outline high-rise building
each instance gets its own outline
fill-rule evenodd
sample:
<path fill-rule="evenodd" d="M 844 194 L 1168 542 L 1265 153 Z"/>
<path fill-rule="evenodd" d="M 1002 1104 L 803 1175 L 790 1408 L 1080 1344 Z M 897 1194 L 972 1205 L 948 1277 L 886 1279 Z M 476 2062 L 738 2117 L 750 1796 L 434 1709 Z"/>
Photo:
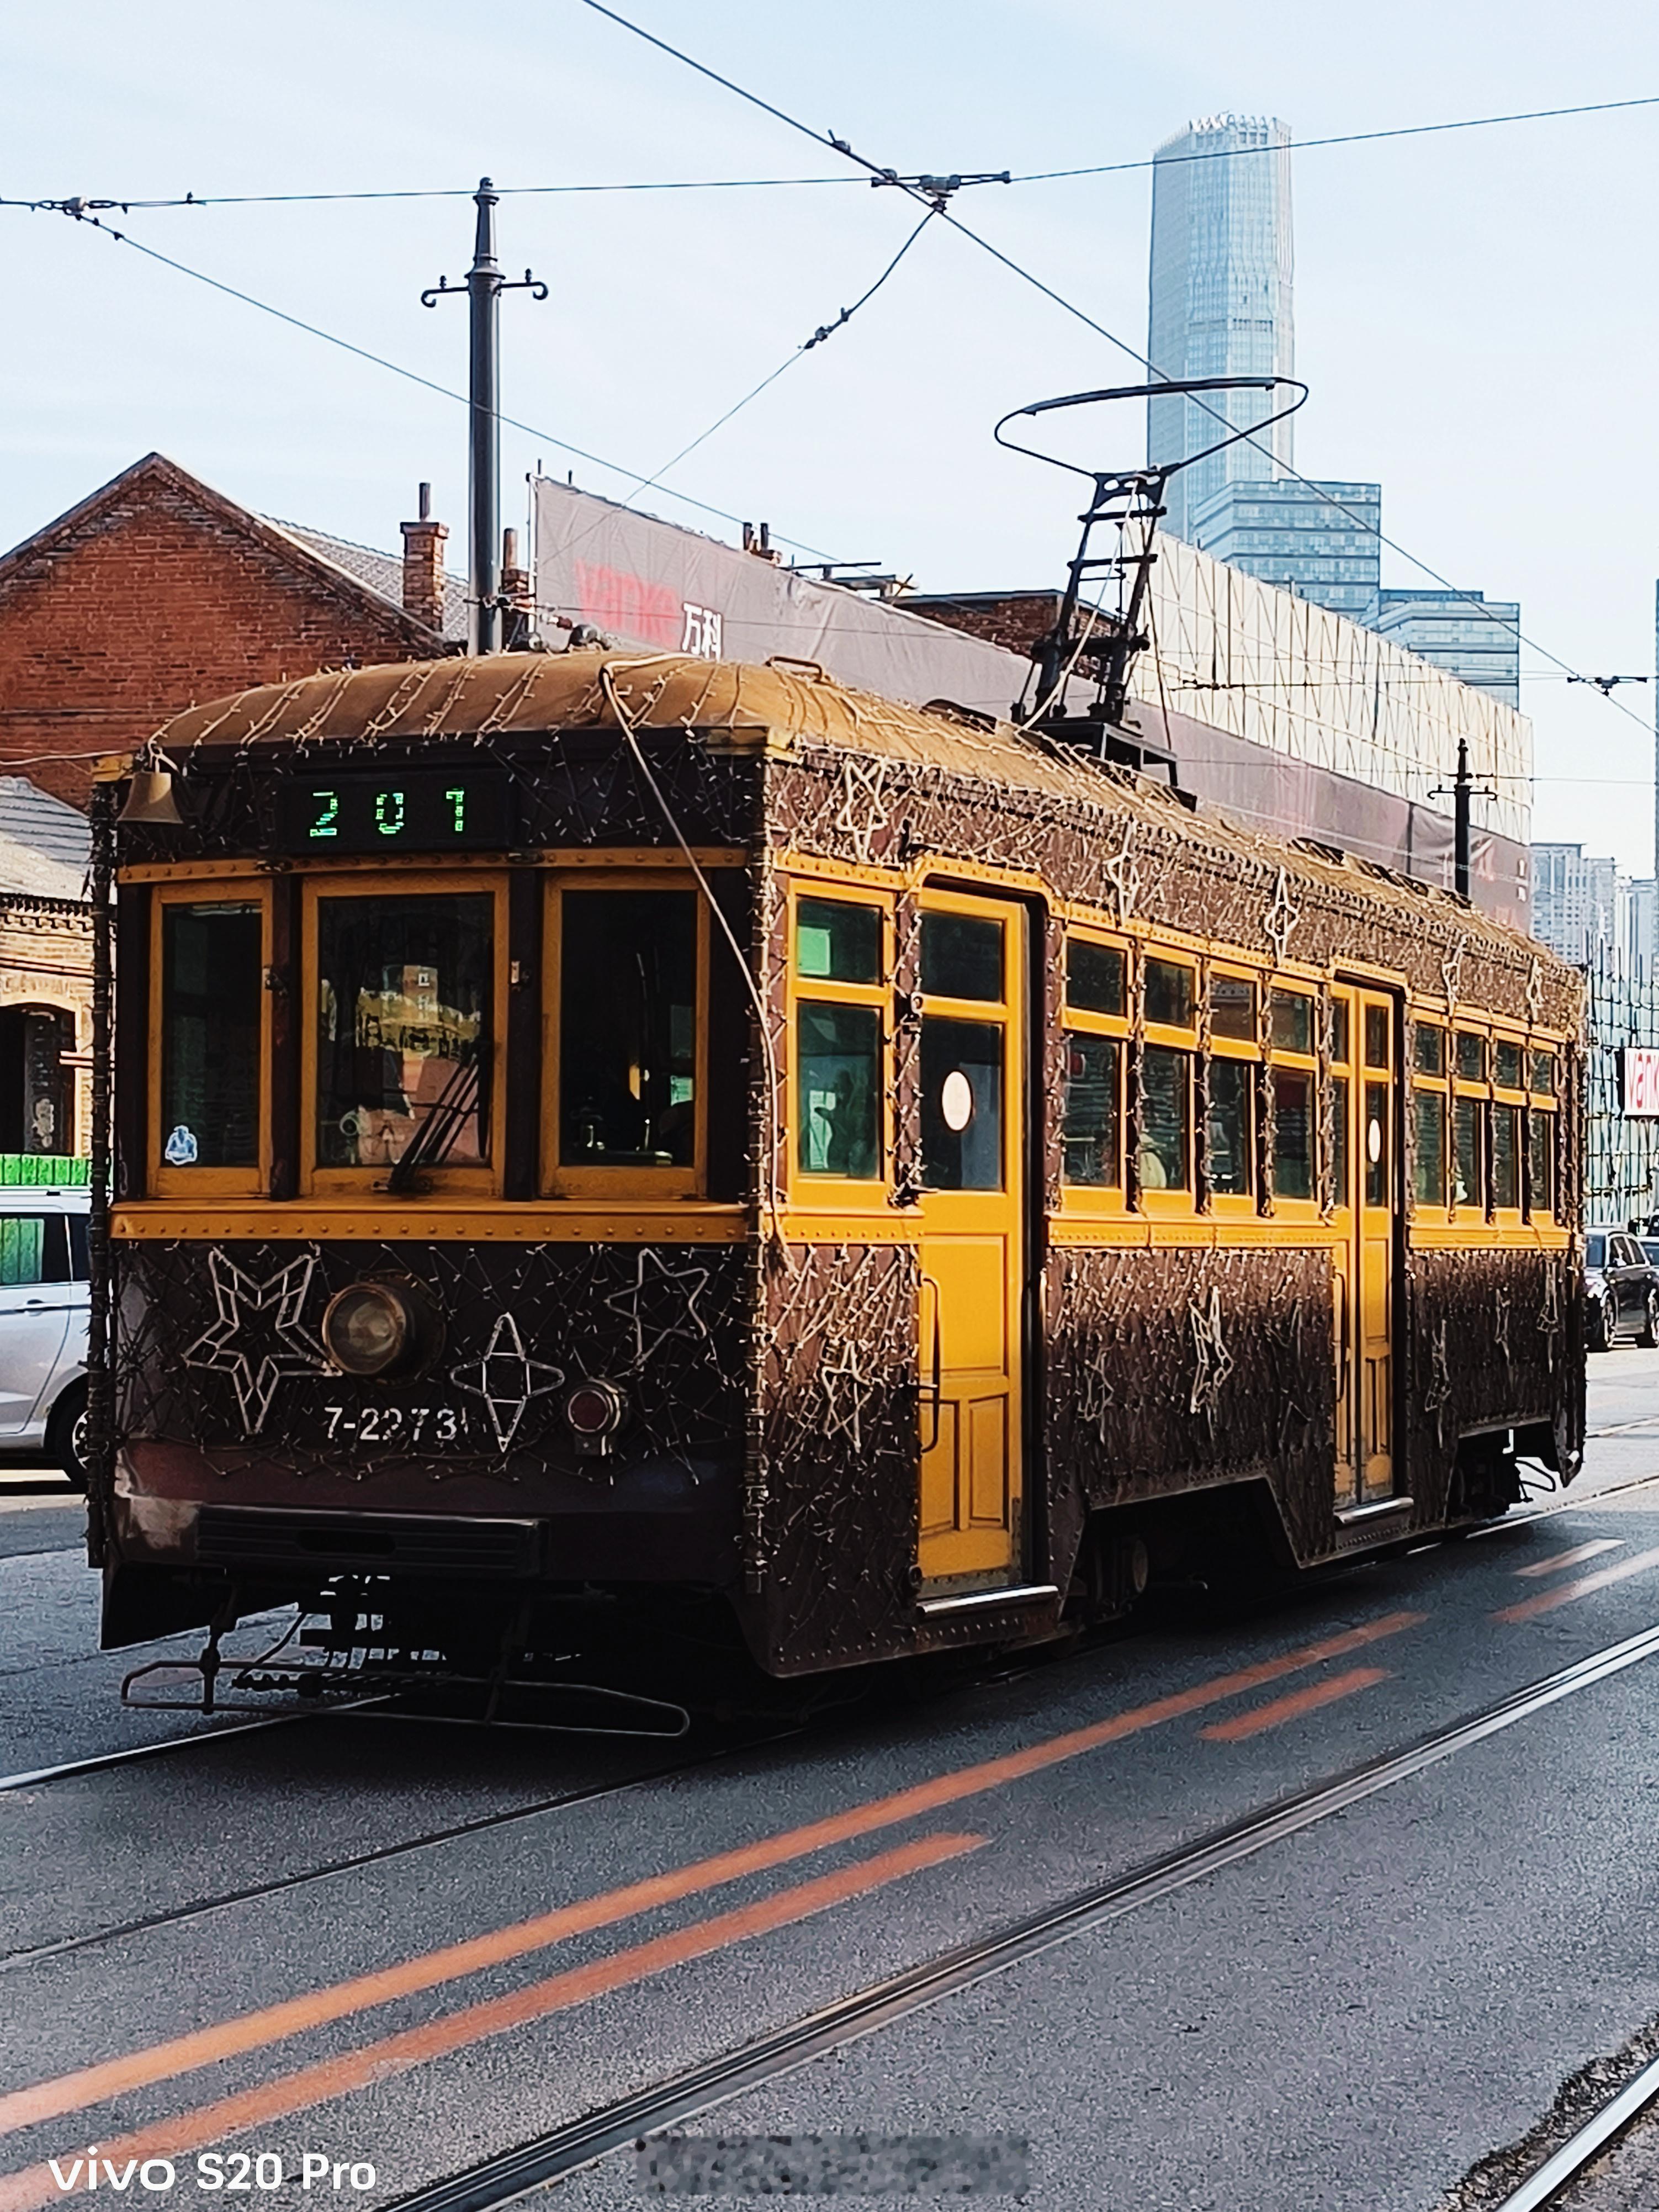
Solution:
<path fill-rule="evenodd" d="M 1213 557 L 1363 624 L 1370 625 L 1376 612 L 1380 579 L 1381 487 L 1374 483 L 1340 481 L 1313 483 L 1290 476 L 1270 481 L 1233 479 L 1188 509 L 1190 541 Z"/>
<path fill-rule="evenodd" d="M 1194 122 L 1158 149 L 1154 157 L 1148 355 L 1155 374 L 1170 378 L 1291 374 L 1294 368 L 1290 131 L 1280 121 L 1227 115 Z M 1200 398 L 1176 395 L 1148 402 L 1148 459 L 1154 463 L 1195 453 L 1225 433 L 1216 413 L 1237 427 L 1262 422 L 1288 395 L 1245 392 Z M 1260 444 L 1244 441 L 1170 480 L 1166 529 L 1189 540 L 1191 510 L 1231 480 L 1271 480 L 1291 464 L 1291 426 L 1286 421 L 1264 434 Z"/>
<path fill-rule="evenodd" d="M 1568 961 L 1621 976 L 1642 972 L 1632 969 L 1632 884 L 1611 857 L 1586 856 L 1580 843 L 1535 842 L 1533 846 L 1533 933 Z"/>
<path fill-rule="evenodd" d="M 1413 653 L 1517 708 L 1520 703 L 1519 603 L 1488 601 L 1480 591 L 1389 588 L 1380 592 L 1379 605 L 1370 626 Z"/>

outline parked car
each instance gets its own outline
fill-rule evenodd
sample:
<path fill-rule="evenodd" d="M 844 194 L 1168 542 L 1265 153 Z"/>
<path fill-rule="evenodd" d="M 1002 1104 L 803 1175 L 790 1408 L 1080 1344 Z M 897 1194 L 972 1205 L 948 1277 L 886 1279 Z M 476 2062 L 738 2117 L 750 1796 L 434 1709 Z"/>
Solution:
<path fill-rule="evenodd" d="M 85 1189 L 0 1186 L 0 1455 L 46 1452 L 79 1488 L 86 1483 L 82 1453 L 84 1433 L 88 1298 L 88 1198 Z"/>
<path fill-rule="evenodd" d="M 1587 1231 L 1585 1281 L 1588 1348 L 1605 1352 L 1621 1338 L 1632 1339 L 1645 1348 L 1659 1346 L 1659 1266 L 1636 1235 L 1610 1226 Z"/>

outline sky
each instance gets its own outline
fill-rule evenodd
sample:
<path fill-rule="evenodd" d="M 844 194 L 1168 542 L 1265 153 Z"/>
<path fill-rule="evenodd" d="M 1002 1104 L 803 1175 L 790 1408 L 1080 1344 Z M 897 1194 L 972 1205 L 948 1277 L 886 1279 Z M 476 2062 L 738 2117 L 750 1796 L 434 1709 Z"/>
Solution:
<path fill-rule="evenodd" d="M 1030 398 L 1138 379 L 1138 363 L 937 222 L 856 319 L 807 352 L 802 343 L 871 285 L 916 221 L 908 202 L 572 0 L 82 0 L 72 13 L 9 8 L 0 19 L 0 198 L 445 191 L 455 198 L 149 210 L 103 218 L 148 247 L 458 392 L 465 380 L 465 305 L 421 306 L 422 289 L 467 266 L 477 178 L 515 187 L 779 177 L 842 180 L 724 191 L 510 193 L 500 210 L 501 263 L 550 287 L 502 301 L 504 412 L 503 510 L 513 520 L 536 465 L 617 497 L 633 487 L 600 461 L 651 476 L 786 360 L 777 380 L 639 501 L 648 511 L 736 537 L 672 490 L 771 527 L 804 556 L 874 561 L 934 591 L 1053 586 L 1076 533 L 1067 480 L 993 447 L 991 424 Z M 1524 708 L 1536 725 L 1535 836 L 1580 840 L 1639 874 L 1653 870 L 1653 682 L 1602 697 L 1561 672 L 1652 676 L 1659 506 L 1652 209 L 1659 203 L 1659 107 L 1297 152 L 1295 160 L 1297 368 L 1312 390 L 1297 424 L 1296 464 L 1307 475 L 1381 481 L 1385 533 L 1455 584 L 1522 604 Z M 1225 110 L 1280 116 L 1298 138 L 1659 94 L 1659 9 L 1604 0 L 1397 0 L 1387 11 L 1336 0 L 1170 0 L 1156 9 L 1091 0 L 841 0 L 818 9 L 759 0 L 626 0 L 620 11 L 809 124 L 900 172 L 1032 171 L 1143 160 L 1191 118 Z M 465 420 L 463 407 L 56 214 L 0 206 L 10 333 L 0 356 L 0 546 L 15 543 L 154 448 L 256 510 L 392 550 L 424 478 L 465 566 Z M 1145 346 L 1150 180 L 1146 172 L 963 191 L 960 217 L 1137 350 Z M 1102 465 L 1142 457 L 1139 410 L 1098 424 Z M 1401 552 L 1384 551 L 1385 585 L 1429 582 Z"/>

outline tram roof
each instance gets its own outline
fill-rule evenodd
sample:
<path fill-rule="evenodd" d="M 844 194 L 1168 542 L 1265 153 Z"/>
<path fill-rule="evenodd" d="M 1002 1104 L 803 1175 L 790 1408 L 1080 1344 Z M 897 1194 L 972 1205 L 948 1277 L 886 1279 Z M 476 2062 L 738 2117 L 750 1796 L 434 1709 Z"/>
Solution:
<path fill-rule="evenodd" d="M 1307 841 L 1273 839 L 1208 809 L 1194 814 L 1166 787 L 1018 727 L 939 701 L 921 708 L 842 684 L 806 663 L 755 665 L 668 654 L 580 649 L 561 653 L 503 653 L 325 672 L 243 692 L 183 711 L 159 730 L 154 743 L 176 763 L 197 750 L 276 749 L 306 742 L 346 745 L 487 737 L 529 738 L 545 732 L 617 727 L 611 690 L 636 727 L 691 731 L 724 751 L 786 754 L 799 744 L 891 758 L 1098 807 L 1103 803 L 1170 826 L 1174 808 L 1186 835 L 1240 856 L 1283 866 L 1291 875 L 1399 905 L 1458 915 L 1461 927 L 1551 961 L 1549 949 L 1445 890 Z"/>

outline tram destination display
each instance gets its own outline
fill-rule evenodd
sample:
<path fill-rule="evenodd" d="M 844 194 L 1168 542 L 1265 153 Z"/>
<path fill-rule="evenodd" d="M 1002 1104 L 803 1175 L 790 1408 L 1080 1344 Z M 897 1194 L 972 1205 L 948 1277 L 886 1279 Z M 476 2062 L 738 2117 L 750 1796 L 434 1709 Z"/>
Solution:
<path fill-rule="evenodd" d="M 466 769 L 397 770 L 374 776 L 319 774 L 286 780 L 276 789 L 275 847 L 284 853 L 325 857 L 335 855 L 504 848 L 509 842 L 507 783 L 498 773 Z"/>

